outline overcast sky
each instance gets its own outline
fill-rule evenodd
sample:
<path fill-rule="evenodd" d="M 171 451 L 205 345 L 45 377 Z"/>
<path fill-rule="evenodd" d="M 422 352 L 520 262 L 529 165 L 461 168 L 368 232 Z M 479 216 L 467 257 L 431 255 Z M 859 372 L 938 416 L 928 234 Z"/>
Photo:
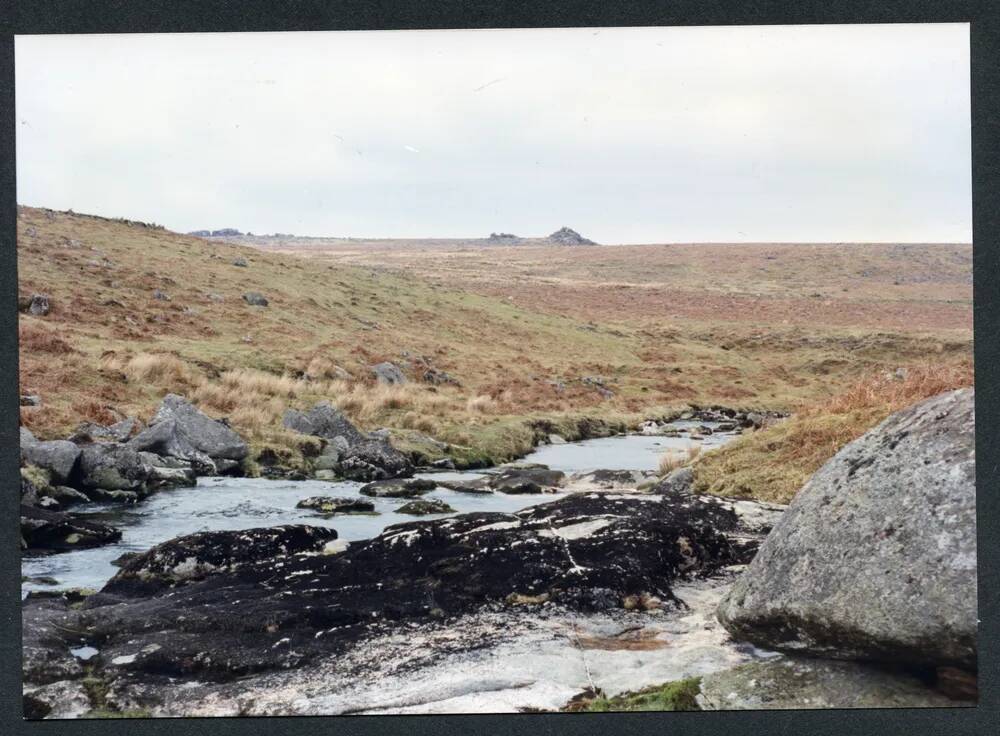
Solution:
<path fill-rule="evenodd" d="M 174 230 L 233 227 L 257 233 L 399 237 L 482 237 L 496 230 L 537 236 L 567 225 L 600 242 L 780 241 L 971 241 L 970 114 L 967 24 L 852 26 L 52 36 L 16 38 L 18 202 L 24 204 L 159 222 Z"/>

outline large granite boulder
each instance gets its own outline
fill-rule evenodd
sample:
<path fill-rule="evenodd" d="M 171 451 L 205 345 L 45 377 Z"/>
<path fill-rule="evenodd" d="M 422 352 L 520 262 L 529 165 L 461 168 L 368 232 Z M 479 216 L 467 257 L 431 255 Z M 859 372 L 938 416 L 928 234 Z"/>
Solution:
<path fill-rule="evenodd" d="M 224 422 L 212 419 L 200 411 L 184 398 L 175 394 L 168 394 L 147 428 L 131 439 L 128 444 L 135 449 L 186 460 L 202 467 L 205 473 L 216 473 L 216 460 L 240 461 L 248 455 L 248 447 L 244 440 Z"/>
<path fill-rule="evenodd" d="M 734 637 L 769 648 L 832 658 L 883 660 L 888 662 L 975 668 L 977 620 L 974 407 L 972 388 L 941 394 L 896 414 L 841 450 L 806 483 L 760 549 L 755 559 L 718 608 L 718 618 Z"/>
<path fill-rule="evenodd" d="M 80 448 L 75 444 L 66 440 L 22 442 L 21 449 L 21 457 L 24 462 L 37 466 L 49 471 L 51 482 L 58 485 L 63 485 L 68 483 L 72 477 L 81 453 Z"/>

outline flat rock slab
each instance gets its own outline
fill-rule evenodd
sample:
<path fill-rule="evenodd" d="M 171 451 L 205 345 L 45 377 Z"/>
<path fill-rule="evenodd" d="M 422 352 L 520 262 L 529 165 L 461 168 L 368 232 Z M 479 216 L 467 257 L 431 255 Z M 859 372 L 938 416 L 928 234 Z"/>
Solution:
<path fill-rule="evenodd" d="M 976 669 L 976 560 L 974 394 L 969 388 L 940 395 L 894 415 L 840 451 L 807 482 L 760 549 L 759 553 L 719 607 L 719 620 L 735 637 L 772 649 L 832 658 L 867 659 L 927 666 L 950 665 L 972 670 Z"/>
<path fill-rule="evenodd" d="M 109 676 L 131 673 L 197 679 L 228 679 L 266 670 L 296 668 L 316 658 L 337 656 L 363 638 L 372 625 L 401 627 L 473 612 L 490 605 L 531 606 L 551 603 L 582 612 L 634 610 L 675 606 L 674 583 L 706 577 L 750 560 L 760 539 L 728 503 L 717 499 L 593 493 L 573 495 L 512 514 L 482 512 L 389 526 L 379 537 L 346 545 L 307 539 L 303 545 L 256 538 L 272 530 L 213 532 L 171 540 L 129 561 L 100 593 L 87 598 L 74 629 L 86 627 L 88 635 L 101 642 L 102 664 Z M 25 627 L 36 626 L 29 606 L 25 611 Z"/>
<path fill-rule="evenodd" d="M 951 700 L 912 675 L 854 662 L 783 657 L 775 660 L 754 662 L 705 676 L 702 680 L 698 704 L 705 710 L 812 709 L 845 708 L 889 708 L 970 706 L 975 702 Z"/>

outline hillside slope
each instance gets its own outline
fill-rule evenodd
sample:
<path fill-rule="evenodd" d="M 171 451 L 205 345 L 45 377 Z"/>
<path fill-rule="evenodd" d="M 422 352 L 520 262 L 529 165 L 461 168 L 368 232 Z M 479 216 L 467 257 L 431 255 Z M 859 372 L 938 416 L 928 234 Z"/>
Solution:
<path fill-rule="evenodd" d="M 584 414 L 616 419 L 654 413 L 693 402 L 790 409 L 870 370 L 918 362 L 931 352 L 941 361 L 966 360 L 972 332 L 895 333 L 884 330 L 828 329 L 821 332 L 741 331 L 721 313 L 717 323 L 678 321 L 653 312 L 639 325 L 588 310 L 536 310 L 501 295 L 481 294 L 413 270 L 308 259 L 188 236 L 139 223 L 22 207 L 17 218 L 20 295 L 47 294 L 52 308 L 47 315 L 21 314 L 21 392 L 41 395 L 41 406 L 22 407 L 22 422 L 42 437 L 64 435 L 82 420 L 109 421 L 126 414 L 147 417 L 167 390 L 189 396 L 210 414 L 227 417 L 258 445 L 290 445 L 279 419 L 286 406 L 305 407 L 325 398 L 337 403 L 365 428 L 383 426 L 418 430 L 450 442 L 473 445 L 495 460 L 525 449 L 525 434 L 516 427 L 526 416 L 557 418 Z M 411 381 L 403 386 L 375 386 L 369 366 L 387 360 L 401 365 Z M 460 383 L 434 385 L 421 380 L 429 368 L 446 373 Z M 256 291 L 268 300 L 267 307 L 248 305 L 242 295 Z"/>

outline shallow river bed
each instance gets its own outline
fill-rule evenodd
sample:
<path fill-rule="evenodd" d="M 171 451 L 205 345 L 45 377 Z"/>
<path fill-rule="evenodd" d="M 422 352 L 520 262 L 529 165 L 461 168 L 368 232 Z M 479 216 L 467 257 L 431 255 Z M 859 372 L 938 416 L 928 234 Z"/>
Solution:
<path fill-rule="evenodd" d="M 341 540 L 354 541 L 374 537 L 389 525 L 420 519 L 440 518 L 451 514 L 417 517 L 396 512 L 408 499 L 373 498 L 378 515 L 341 515 L 325 517 L 308 510 L 294 508 L 299 501 L 311 496 L 357 496 L 361 482 L 290 481 L 219 477 L 199 479 L 196 487 L 164 490 L 133 506 L 114 504 L 89 504 L 72 509 L 121 528 L 122 540 L 107 546 L 54 555 L 26 556 L 22 559 L 22 595 L 31 590 L 54 590 L 70 588 L 100 589 L 118 570 L 111 562 L 126 552 L 141 552 L 171 538 L 202 531 L 230 530 L 304 523 L 335 528 Z M 719 432 L 694 441 L 689 436 L 701 423 L 680 421 L 671 425 L 682 433 L 679 437 L 632 435 L 610 437 L 571 443 L 542 446 L 522 460 L 570 473 L 601 469 L 653 470 L 657 467 L 660 456 L 668 449 L 682 451 L 693 444 L 701 444 L 705 450 L 720 446 L 737 435 Z M 529 506 L 561 498 L 564 494 L 520 495 L 463 493 L 439 488 L 423 496 L 446 501 L 457 513 L 490 511 L 513 513 Z M 445 480 L 478 478 L 483 473 L 471 471 L 424 474 L 420 476 Z"/>

